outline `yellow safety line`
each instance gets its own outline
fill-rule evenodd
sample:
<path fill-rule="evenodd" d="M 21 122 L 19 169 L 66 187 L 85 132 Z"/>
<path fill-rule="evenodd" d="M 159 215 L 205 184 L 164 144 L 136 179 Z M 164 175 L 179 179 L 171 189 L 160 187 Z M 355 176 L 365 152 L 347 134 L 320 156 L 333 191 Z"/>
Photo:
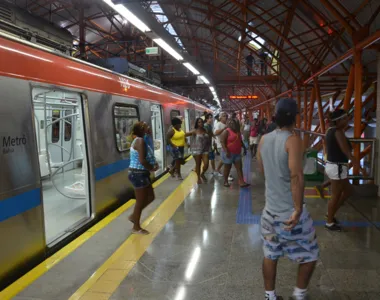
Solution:
<path fill-rule="evenodd" d="M 147 229 L 150 233 L 149 235 L 130 235 L 127 239 L 104 263 L 100 268 L 93 273 L 89 278 L 68 300 L 106 300 L 110 298 L 113 293 L 118 287 L 148 248 L 158 234 L 170 219 L 181 204 L 196 184 L 197 180 L 195 172 L 190 174 L 173 192 L 155 211 L 152 215 L 145 220 L 142 226 Z"/>
<path fill-rule="evenodd" d="M 76 250 L 80 246 L 88 240 L 99 231 L 104 228 L 115 219 L 134 205 L 135 201 L 136 200 L 132 199 L 104 218 L 86 231 L 67 245 L 41 263 L 16 281 L 0 292 L 0 300 L 6 300 L 11 299 L 52 268 L 66 257 Z M 153 187 L 155 188 L 164 182 L 170 176 L 167 174 L 160 178 L 160 179 L 153 183 Z"/>

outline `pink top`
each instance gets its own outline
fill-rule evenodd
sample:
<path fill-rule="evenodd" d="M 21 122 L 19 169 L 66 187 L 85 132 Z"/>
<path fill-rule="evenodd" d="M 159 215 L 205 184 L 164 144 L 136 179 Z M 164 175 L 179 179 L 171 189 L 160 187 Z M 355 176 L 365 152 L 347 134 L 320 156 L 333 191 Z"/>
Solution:
<path fill-rule="evenodd" d="M 256 123 L 256 125 L 252 125 L 250 131 L 250 136 L 253 137 L 257 137 L 259 132 L 259 127 Z"/>
<path fill-rule="evenodd" d="M 226 130 L 228 131 L 227 146 L 226 144 L 228 151 L 232 154 L 240 154 L 241 152 L 242 142 L 240 133 L 235 133 L 232 129 L 228 128 Z"/>

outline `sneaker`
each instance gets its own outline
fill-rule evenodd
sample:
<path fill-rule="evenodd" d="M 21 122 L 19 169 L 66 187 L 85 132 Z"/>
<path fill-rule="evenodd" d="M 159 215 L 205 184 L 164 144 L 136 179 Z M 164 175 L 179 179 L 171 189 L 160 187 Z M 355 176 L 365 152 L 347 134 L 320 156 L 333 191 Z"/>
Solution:
<path fill-rule="evenodd" d="M 223 173 L 217 172 L 217 174 L 219 177 L 223 177 L 225 175 L 221 174 Z"/>
<path fill-rule="evenodd" d="M 307 294 L 305 297 L 304 296 L 302 300 L 310 300 L 310 298 Z M 289 300 L 299 300 L 293 296 L 291 296 L 290 295 Z"/>
<path fill-rule="evenodd" d="M 337 220 L 334 216 L 333 220 L 333 224 L 334 223 L 339 225 L 340 224 L 339 220 Z M 326 213 L 325 218 L 327 221 L 328 216 Z"/>
<path fill-rule="evenodd" d="M 330 231 L 341 232 L 342 230 L 341 226 L 335 223 L 333 225 L 329 226 L 326 223 L 325 228 L 325 229 Z"/>
<path fill-rule="evenodd" d="M 228 179 L 229 181 L 233 181 L 235 179 L 231 176 L 229 176 Z"/>

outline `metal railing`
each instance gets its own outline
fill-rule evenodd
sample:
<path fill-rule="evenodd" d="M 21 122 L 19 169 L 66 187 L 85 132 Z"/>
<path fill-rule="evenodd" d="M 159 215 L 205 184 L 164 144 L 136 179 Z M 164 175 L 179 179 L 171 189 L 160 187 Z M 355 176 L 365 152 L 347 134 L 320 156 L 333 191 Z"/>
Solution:
<path fill-rule="evenodd" d="M 348 179 L 359 180 L 374 180 L 375 174 L 375 164 L 376 158 L 375 160 L 376 139 L 372 138 L 350 138 L 349 140 L 355 149 L 355 144 L 359 144 L 360 154 L 359 153 L 360 169 L 360 174 L 358 175 L 353 174 L 352 163 L 349 164 L 349 174 Z M 318 138 L 322 138 L 325 137 L 325 134 L 310 131 L 296 128 L 295 131 L 300 133 L 304 137 L 305 134 L 315 136 Z M 325 157 L 323 151 L 323 147 L 318 151 L 318 156 L 317 161 L 319 165 L 324 166 L 326 165 Z M 311 149 L 314 149 L 312 145 Z M 314 141 L 315 145 L 317 143 Z"/>

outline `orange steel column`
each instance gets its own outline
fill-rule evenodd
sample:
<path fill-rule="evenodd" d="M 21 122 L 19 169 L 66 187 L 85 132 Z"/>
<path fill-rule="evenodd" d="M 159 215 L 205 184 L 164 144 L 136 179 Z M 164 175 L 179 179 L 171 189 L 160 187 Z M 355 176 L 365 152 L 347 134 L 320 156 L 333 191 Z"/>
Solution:
<path fill-rule="evenodd" d="M 318 107 L 318 113 L 320 121 L 320 125 L 321 133 L 325 133 L 325 123 L 323 109 L 322 102 L 319 85 L 318 80 L 318 78 L 315 78 L 314 81 L 314 87 L 317 101 Z"/>
<path fill-rule="evenodd" d="M 309 115 L 308 116 L 308 125 L 307 130 L 309 130 L 310 132 L 311 128 L 313 119 L 314 106 L 315 102 L 315 97 L 316 91 L 315 93 L 315 88 L 313 88 L 312 91 L 309 107 L 309 112 L 308 110 Z"/>
<path fill-rule="evenodd" d="M 356 50 L 354 54 L 355 70 L 355 96 L 354 107 L 355 105 L 354 114 L 354 138 L 360 138 L 361 134 L 361 124 L 362 92 L 362 67 L 361 54 L 361 50 Z M 355 142 L 354 147 L 354 156 L 359 160 L 360 152 L 360 144 Z M 359 175 L 359 168 L 354 166 L 354 175 Z"/>
<path fill-rule="evenodd" d="M 297 99 L 298 113 L 296 121 L 296 126 L 297 128 L 301 128 L 301 92 L 298 88 Z"/>
<path fill-rule="evenodd" d="M 348 81 L 347 85 L 346 92 L 344 100 L 344 110 L 348 111 L 350 107 L 351 99 L 353 94 L 355 82 L 355 64 L 352 64 L 350 70 Z"/>
<path fill-rule="evenodd" d="M 307 130 L 307 125 L 308 121 L 307 116 L 307 102 L 308 90 L 306 86 L 305 85 L 304 94 L 304 101 L 303 124 L 303 129 L 306 130 Z M 306 149 L 309 141 L 309 135 L 305 133 L 304 132 L 303 139 L 303 143 L 304 149 Z"/>

